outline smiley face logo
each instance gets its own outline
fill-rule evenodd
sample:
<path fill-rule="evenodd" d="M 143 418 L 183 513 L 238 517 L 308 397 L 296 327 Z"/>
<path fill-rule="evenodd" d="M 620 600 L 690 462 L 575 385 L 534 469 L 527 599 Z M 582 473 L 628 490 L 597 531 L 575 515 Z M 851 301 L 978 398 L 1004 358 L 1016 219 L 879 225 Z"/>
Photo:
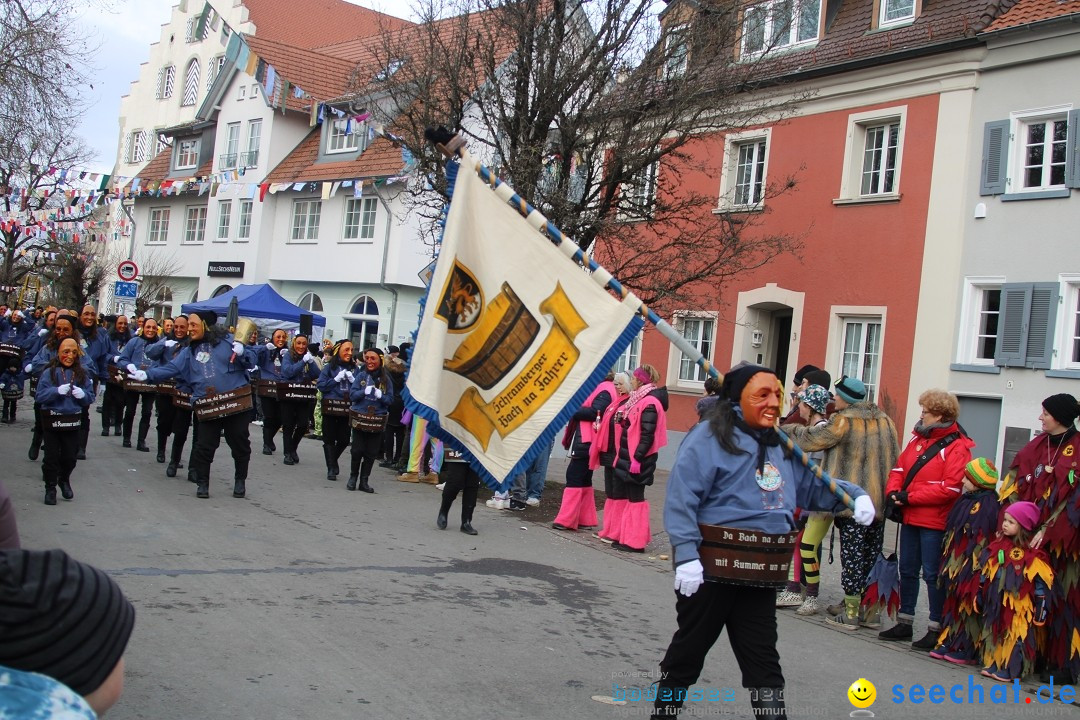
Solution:
<path fill-rule="evenodd" d="M 855 708 L 864 709 L 870 707 L 876 701 L 876 688 L 871 682 L 864 678 L 860 678 L 849 687 L 847 692 L 848 698 L 851 703 Z"/>

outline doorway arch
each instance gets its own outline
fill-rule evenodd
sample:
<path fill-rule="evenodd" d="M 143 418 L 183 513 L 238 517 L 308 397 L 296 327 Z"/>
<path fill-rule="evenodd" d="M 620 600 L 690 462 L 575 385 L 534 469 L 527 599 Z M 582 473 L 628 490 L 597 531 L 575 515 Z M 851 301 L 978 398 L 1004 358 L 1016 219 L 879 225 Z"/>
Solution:
<path fill-rule="evenodd" d="M 353 303 L 349 314 L 348 337 L 357 349 L 361 350 L 378 346 L 379 310 L 376 301 L 368 295 L 362 295 Z"/>

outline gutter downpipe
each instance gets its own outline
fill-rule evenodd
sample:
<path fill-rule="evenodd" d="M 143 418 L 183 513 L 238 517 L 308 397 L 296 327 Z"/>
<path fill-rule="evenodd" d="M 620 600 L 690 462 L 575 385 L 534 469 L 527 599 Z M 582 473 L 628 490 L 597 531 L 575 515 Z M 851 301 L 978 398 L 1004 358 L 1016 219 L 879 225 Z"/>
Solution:
<path fill-rule="evenodd" d="M 389 242 L 390 238 L 392 214 L 388 203 L 381 195 L 373 181 L 373 189 L 376 197 L 386 212 L 386 229 L 384 235 L 384 243 L 382 257 L 382 262 L 379 285 L 383 290 L 389 292 L 392 296 L 392 301 L 387 346 L 394 344 L 394 331 L 396 323 L 396 315 L 398 300 L 398 294 L 397 290 L 385 284 Z"/>

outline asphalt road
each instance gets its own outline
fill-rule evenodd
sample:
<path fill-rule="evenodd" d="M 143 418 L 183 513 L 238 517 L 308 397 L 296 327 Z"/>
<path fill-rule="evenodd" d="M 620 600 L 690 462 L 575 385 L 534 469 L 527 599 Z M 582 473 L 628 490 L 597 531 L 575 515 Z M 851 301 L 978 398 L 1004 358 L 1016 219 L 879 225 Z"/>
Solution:
<path fill-rule="evenodd" d="M 484 492 L 475 514 L 476 538 L 457 532 L 455 504 L 447 532 L 434 527 L 440 494 L 430 486 L 395 482 L 390 472 L 376 469 L 373 495 L 346 492 L 343 482 L 326 482 L 318 443 L 305 439 L 296 468 L 256 453 L 245 500 L 231 498 L 231 460 L 224 442 L 214 466 L 210 500 L 196 500 L 192 483 L 167 477 L 152 455 L 121 448 L 119 438 L 98 436 L 96 413 L 87 460 L 80 462 L 72 481 L 76 499 L 43 506 L 39 464 L 28 461 L 29 414 L 24 406 L 17 424 L 0 426 L 0 455 L 6 460 L 4 480 L 14 498 L 24 547 L 59 547 L 110 572 L 137 608 L 137 621 L 127 655 L 127 689 L 109 720 L 204 718 L 599 718 L 648 717 L 647 703 L 632 700 L 648 684 L 675 628 L 671 570 L 655 553 L 635 557 L 616 552 L 584 534 L 565 535 L 525 516 L 483 507 Z M 986 703 L 995 684 L 900 645 L 881 644 L 870 630 L 847 634 L 824 627 L 821 616 L 804 620 L 785 610 L 780 615 L 781 654 L 788 684 L 789 717 L 848 717 L 853 709 L 846 695 L 849 684 L 864 676 L 877 686 L 876 717 L 1080 717 L 1072 706 L 1025 704 L 1030 695 L 1009 688 L 1009 705 L 970 705 L 968 683 L 983 688 Z M 692 704 L 698 715 L 752 717 L 736 663 L 723 636 L 706 663 L 700 685 L 715 689 L 722 700 Z M 893 685 L 962 685 L 963 703 L 894 704 Z M 835 568 L 825 568 L 826 599 L 840 597 Z M 553 514 L 559 496 L 549 492 L 542 506 Z M 626 691 L 631 700 L 619 706 L 611 700 Z"/>

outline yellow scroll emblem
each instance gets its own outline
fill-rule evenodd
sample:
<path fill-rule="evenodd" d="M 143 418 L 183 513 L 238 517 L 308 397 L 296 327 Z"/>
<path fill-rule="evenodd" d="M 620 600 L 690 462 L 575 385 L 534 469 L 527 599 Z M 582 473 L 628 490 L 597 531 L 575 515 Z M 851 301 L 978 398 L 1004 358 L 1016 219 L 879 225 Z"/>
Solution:
<path fill-rule="evenodd" d="M 579 352 L 574 343 L 575 337 L 589 326 L 575 309 L 562 287 L 557 283 L 554 292 L 540 304 L 540 311 L 552 318 L 552 329 L 521 371 L 501 385 L 503 389 L 487 402 L 475 387 L 467 388 L 449 417 L 459 423 L 478 440 L 486 452 L 493 431 L 504 438 L 516 430 L 549 400 L 565 379 L 579 358 Z"/>

